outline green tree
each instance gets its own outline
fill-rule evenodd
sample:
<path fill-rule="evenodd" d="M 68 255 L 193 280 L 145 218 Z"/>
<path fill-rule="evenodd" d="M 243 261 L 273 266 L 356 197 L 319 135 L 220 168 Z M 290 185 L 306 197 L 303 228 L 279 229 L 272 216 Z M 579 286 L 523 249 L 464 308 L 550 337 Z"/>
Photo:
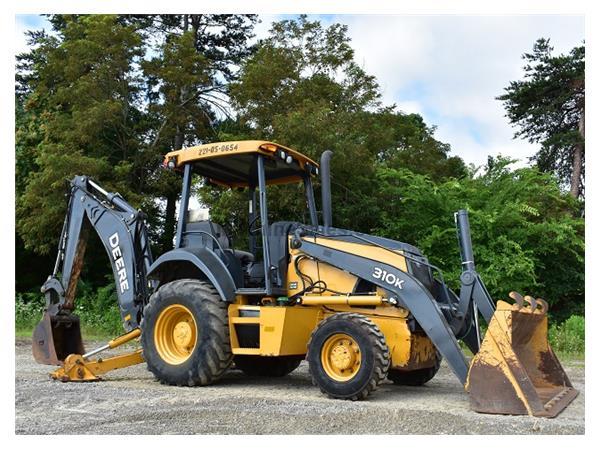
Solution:
<path fill-rule="evenodd" d="M 541 170 L 555 172 L 565 184 L 569 185 L 571 195 L 576 198 L 584 195 L 585 175 L 585 125 L 584 121 L 585 99 L 585 49 L 584 45 L 573 48 L 567 55 L 554 56 L 548 39 L 538 39 L 533 48 L 533 52 L 524 54 L 523 58 L 526 62 L 524 80 L 514 81 L 505 89 L 506 93 L 497 98 L 503 101 L 510 122 L 519 128 L 514 137 L 525 137 L 531 142 L 541 144 L 541 148 L 532 159 Z"/>
<path fill-rule="evenodd" d="M 435 126 L 428 126 L 419 114 L 407 114 L 385 111 L 375 114 L 371 129 L 371 140 L 377 147 L 377 158 L 378 162 L 392 168 L 409 169 L 414 173 L 428 175 L 433 181 L 440 181 L 450 178 L 460 178 L 466 175 L 467 171 L 463 160 L 457 156 L 450 156 L 450 145 L 439 141 L 434 138 Z"/>
<path fill-rule="evenodd" d="M 84 174 L 94 177 L 111 189 L 119 191 L 133 203 L 139 205 L 143 198 L 139 189 L 140 181 L 133 167 L 140 144 L 137 131 L 141 111 L 135 106 L 139 93 L 139 82 L 132 70 L 132 65 L 142 54 L 140 38 L 133 26 L 119 24 L 116 16 L 98 15 L 89 16 L 64 17 L 64 25 L 56 36 L 48 36 L 42 33 L 33 36 L 37 48 L 29 55 L 21 55 L 20 60 L 31 73 L 25 73 L 21 80 L 27 82 L 26 98 L 20 97 L 24 112 L 17 127 L 17 229 L 27 248 L 44 254 L 54 247 L 65 213 L 65 181 L 77 174 Z"/>
<path fill-rule="evenodd" d="M 429 257 L 431 262 L 443 270 L 449 284 L 455 288 L 459 288 L 460 258 L 453 215 L 458 209 L 469 209 L 475 258 L 477 268 L 495 300 L 507 297 L 508 292 L 514 290 L 548 299 L 553 317 L 563 319 L 574 313 L 583 314 L 584 296 L 584 220 L 576 216 L 578 204 L 570 195 L 561 192 L 556 178 L 535 168 L 525 168 L 512 171 L 507 168 L 514 161 L 503 158 L 491 158 L 482 176 L 469 175 L 459 181 L 452 179 L 437 184 L 428 177 L 403 169 L 381 168 L 376 172 L 380 190 L 374 201 L 378 205 L 380 221 L 377 234 L 414 244 Z"/>
<path fill-rule="evenodd" d="M 46 254 L 54 245 L 64 214 L 64 180 L 76 173 L 84 173 L 95 178 L 108 188 L 120 191 L 129 201 L 145 210 L 151 219 L 151 239 L 162 242 L 163 251 L 171 247 L 177 197 L 181 181 L 172 172 L 159 169 L 162 156 L 172 149 L 210 139 L 219 119 L 216 112 L 225 108 L 227 85 L 235 75 L 235 63 L 252 50 L 247 44 L 256 17 L 241 15 L 53 15 L 48 18 L 53 28 L 52 35 L 42 32 L 30 32 L 32 51 L 19 56 L 16 82 L 17 143 L 16 148 L 17 230 L 27 249 Z M 166 208 L 156 199 L 167 199 Z"/>
<path fill-rule="evenodd" d="M 220 118 L 229 114 L 227 96 L 229 83 L 236 78 L 235 66 L 253 50 L 248 44 L 256 17 L 251 15 L 184 14 L 180 15 L 159 15 L 130 18 L 139 23 L 147 40 L 155 42 L 152 48 L 155 55 L 142 63 L 142 67 L 147 89 L 148 107 L 148 119 L 153 123 L 149 148 L 152 154 L 163 155 L 169 151 L 215 139 L 215 128 Z M 176 205 L 181 185 L 177 176 L 173 172 L 157 169 L 149 178 L 153 192 L 158 196 L 166 200 L 161 227 L 160 243 L 163 252 L 171 248 L 174 235 Z"/>
<path fill-rule="evenodd" d="M 230 123 L 220 131 L 219 139 L 244 138 L 269 139 L 297 149 L 316 160 L 325 149 L 332 149 L 335 154 L 332 162 L 334 217 L 335 225 L 369 232 L 378 223 L 370 198 L 377 194 L 375 171 L 378 164 L 403 165 L 425 172 L 431 172 L 434 178 L 464 175 L 464 166 L 459 158 L 448 158 L 449 147 L 432 138 L 433 129 L 426 126 L 420 116 L 395 112 L 394 108 L 381 106 L 379 88 L 375 79 L 356 64 L 346 27 L 338 23 L 325 28 L 317 21 L 309 21 L 305 15 L 295 19 L 274 23 L 269 35 L 243 64 L 239 80 L 231 85 L 232 104 L 239 114 L 236 128 Z M 271 187 L 277 200 L 269 209 L 274 219 L 283 218 L 306 221 L 302 190 L 299 186 Z M 205 200 L 211 207 L 211 214 L 219 213 L 219 219 L 226 220 L 228 214 L 233 227 L 244 227 L 244 206 L 234 212 L 230 208 L 236 197 L 243 206 L 241 194 L 232 192 L 206 194 Z M 229 206 L 221 208 L 220 202 Z"/>

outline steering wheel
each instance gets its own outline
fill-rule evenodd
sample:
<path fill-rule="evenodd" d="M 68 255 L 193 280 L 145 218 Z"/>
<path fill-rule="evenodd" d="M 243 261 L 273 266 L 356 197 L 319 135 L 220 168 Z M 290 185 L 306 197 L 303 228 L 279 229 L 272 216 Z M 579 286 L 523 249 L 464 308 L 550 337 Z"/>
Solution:
<path fill-rule="evenodd" d="M 262 224 L 258 224 L 258 227 L 256 222 L 260 222 L 261 217 L 259 216 L 261 215 L 257 215 L 249 222 L 248 227 L 248 233 L 253 236 L 257 235 L 261 232 L 262 228 Z"/>

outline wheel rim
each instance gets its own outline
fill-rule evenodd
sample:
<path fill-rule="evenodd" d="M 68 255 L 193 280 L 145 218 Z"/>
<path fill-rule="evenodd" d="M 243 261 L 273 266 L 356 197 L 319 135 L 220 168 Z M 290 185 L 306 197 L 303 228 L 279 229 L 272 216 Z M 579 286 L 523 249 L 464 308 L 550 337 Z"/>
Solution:
<path fill-rule="evenodd" d="M 355 377 L 359 370 L 361 365 L 361 354 L 359 344 L 350 336 L 343 333 L 336 333 L 329 337 L 322 346 L 321 355 L 321 363 L 326 374 L 331 378 L 337 381 L 345 382 Z"/>
<path fill-rule="evenodd" d="M 196 346 L 198 331 L 195 319 L 190 310 L 185 306 L 178 304 L 173 304 L 162 310 L 157 319 L 154 329 L 154 338 L 156 349 L 160 357 L 166 362 L 172 365 L 176 365 L 181 364 L 189 358 Z"/>

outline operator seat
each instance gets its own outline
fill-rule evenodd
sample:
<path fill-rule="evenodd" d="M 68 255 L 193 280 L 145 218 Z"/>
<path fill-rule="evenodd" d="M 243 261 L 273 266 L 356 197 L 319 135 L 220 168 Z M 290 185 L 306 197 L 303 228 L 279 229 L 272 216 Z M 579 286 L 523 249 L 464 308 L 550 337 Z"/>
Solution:
<path fill-rule="evenodd" d="M 188 212 L 188 219 L 184 241 L 184 246 L 205 246 L 210 248 L 214 251 L 221 249 L 225 252 L 232 254 L 239 261 L 241 266 L 244 267 L 254 261 L 254 255 L 249 252 L 231 248 L 231 241 L 224 228 L 219 224 L 206 219 L 202 220 L 193 220 L 199 216 L 192 211 Z"/>

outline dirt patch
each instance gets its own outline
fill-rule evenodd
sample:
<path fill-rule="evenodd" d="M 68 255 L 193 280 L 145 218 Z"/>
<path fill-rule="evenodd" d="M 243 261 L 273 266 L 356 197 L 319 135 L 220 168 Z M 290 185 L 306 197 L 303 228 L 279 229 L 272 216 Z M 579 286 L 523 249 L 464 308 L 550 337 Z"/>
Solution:
<path fill-rule="evenodd" d="M 16 341 L 15 408 L 17 434 L 282 434 L 584 434 L 584 365 L 577 361 L 570 361 L 564 366 L 579 395 L 556 419 L 477 414 L 469 409 L 468 397 L 455 377 L 444 363 L 435 378 L 423 387 L 400 387 L 386 382 L 367 401 L 353 402 L 327 399 L 311 382 L 306 361 L 290 375 L 280 378 L 247 377 L 237 370 L 230 370 L 217 385 L 194 388 L 164 386 L 154 380 L 144 364 L 109 373 L 101 383 L 63 383 L 51 380 L 47 375 L 53 367 L 40 365 L 33 360 L 29 341 L 20 339 Z M 95 344 L 88 344 L 86 348 L 94 348 Z"/>

